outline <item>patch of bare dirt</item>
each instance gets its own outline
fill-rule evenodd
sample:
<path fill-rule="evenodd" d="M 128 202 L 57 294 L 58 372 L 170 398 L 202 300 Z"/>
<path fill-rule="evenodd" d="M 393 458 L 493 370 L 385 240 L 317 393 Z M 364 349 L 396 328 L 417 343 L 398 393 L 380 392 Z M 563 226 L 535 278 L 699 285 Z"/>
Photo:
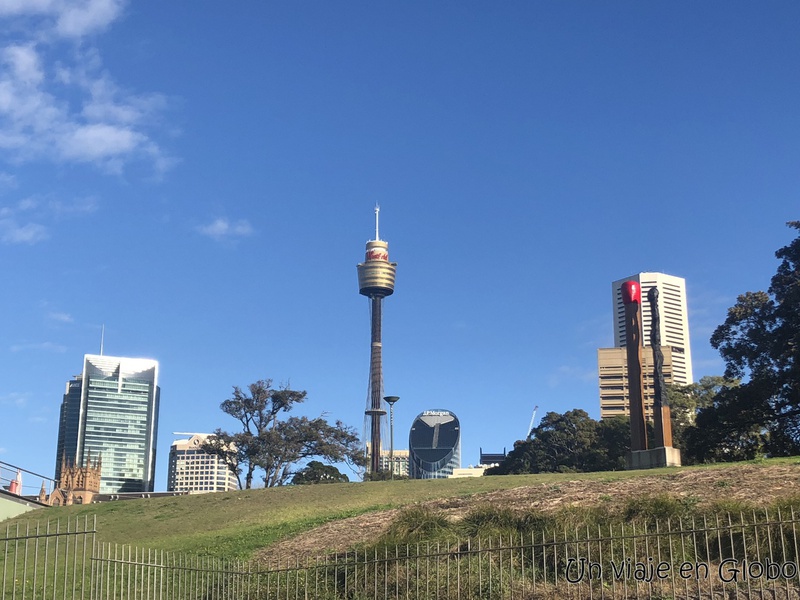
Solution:
<path fill-rule="evenodd" d="M 602 504 L 611 508 L 620 507 L 632 498 L 666 494 L 678 498 L 691 497 L 700 509 L 709 504 L 722 500 L 745 502 L 757 507 L 770 505 L 778 499 L 800 493 L 800 466 L 782 465 L 778 466 L 737 465 L 723 468 L 689 469 L 666 475 L 637 477 L 618 480 L 574 480 L 551 482 L 480 494 L 465 498 L 447 498 L 426 502 L 421 504 L 441 511 L 454 521 L 460 518 L 472 508 L 486 503 L 521 511 L 533 509 L 548 512 L 567 506 L 594 506 Z M 292 561 L 299 557 L 318 556 L 328 552 L 341 552 L 358 545 L 375 541 L 385 532 L 400 509 L 393 509 L 332 522 L 291 538 L 279 542 L 261 551 L 256 557 L 259 562 Z"/>

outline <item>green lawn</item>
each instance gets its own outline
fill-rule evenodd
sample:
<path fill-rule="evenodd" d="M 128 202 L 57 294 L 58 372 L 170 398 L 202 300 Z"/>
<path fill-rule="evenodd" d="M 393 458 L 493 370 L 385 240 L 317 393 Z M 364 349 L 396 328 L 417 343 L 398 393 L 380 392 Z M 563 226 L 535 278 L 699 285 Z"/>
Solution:
<path fill-rule="evenodd" d="M 96 515 L 99 540 L 185 553 L 247 559 L 255 551 L 283 538 L 333 520 L 429 500 L 471 496 L 475 494 L 518 487 L 571 480 L 611 481 L 626 478 L 675 473 L 677 469 L 611 472 L 576 474 L 552 474 L 486 477 L 445 480 L 426 480 L 335 484 L 300 486 L 164 498 L 135 500 L 37 510 L 3 523 L 72 519 L 86 515 Z M 796 458 L 768 460 L 762 464 L 798 464 Z M 713 466 L 691 468 L 709 469 Z"/>

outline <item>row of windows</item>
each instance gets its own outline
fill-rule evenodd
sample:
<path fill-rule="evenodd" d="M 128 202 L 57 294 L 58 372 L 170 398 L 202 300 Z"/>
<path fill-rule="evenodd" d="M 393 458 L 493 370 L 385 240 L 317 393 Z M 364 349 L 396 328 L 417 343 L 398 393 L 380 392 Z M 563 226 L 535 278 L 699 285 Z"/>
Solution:
<path fill-rule="evenodd" d="M 140 440 L 141 436 L 134 437 L 127 440 L 123 438 L 130 436 L 117 435 L 115 441 L 108 440 L 107 436 L 86 434 L 85 439 L 85 445 L 88 447 L 100 447 L 111 450 L 131 450 L 140 451 L 146 449 L 146 444 Z"/>
<path fill-rule="evenodd" d="M 202 467 L 219 465 L 220 464 L 225 464 L 215 456 L 211 456 L 201 459 L 196 458 L 190 459 L 182 459 L 178 457 L 170 456 L 170 462 L 175 464 L 187 466 Z"/>
<path fill-rule="evenodd" d="M 86 397 L 90 403 L 101 403 L 105 402 L 113 405 L 137 407 L 149 404 L 151 398 L 149 394 L 130 394 L 111 392 L 104 392 L 91 389 Z"/>
<path fill-rule="evenodd" d="M 119 424 L 116 426 L 111 426 L 114 424 L 106 426 L 92 425 L 87 425 L 85 429 L 87 433 L 90 432 L 100 432 L 113 433 L 122 436 L 129 436 L 142 437 L 146 435 L 146 429 L 136 428 L 130 426 L 126 427 L 122 427 L 126 424 Z"/>

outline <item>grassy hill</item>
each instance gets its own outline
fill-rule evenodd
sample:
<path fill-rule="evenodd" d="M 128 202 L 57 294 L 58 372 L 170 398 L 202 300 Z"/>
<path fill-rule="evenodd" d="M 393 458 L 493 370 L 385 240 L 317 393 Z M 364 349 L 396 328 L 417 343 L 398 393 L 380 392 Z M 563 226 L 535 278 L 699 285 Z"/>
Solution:
<path fill-rule="evenodd" d="M 363 541 L 366 524 L 386 523 L 393 510 L 421 502 L 454 513 L 482 503 L 522 509 L 552 510 L 560 506 L 619 503 L 634 497 L 661 494 L 692 500 L 692 506 L 721 499 L 759 506 L 779 498 L 800 499 L 800 457 L 750 463 L 623 472 L 500 476 L 465 479 L 355 483 L 300 486 L 164 498 L 122 501 L 90 505 L 42 509 L 3 523 L 62 520 L 96 514 L 99 540 L 185 553 L 247 559 L 268 548 L 282 547 L 291 552 L 292 540 L 303 540 L 304 551 L 320 552 L 335 544 L 340 546 Z M 337 522 L 348 524 L 337 529 Z"/>

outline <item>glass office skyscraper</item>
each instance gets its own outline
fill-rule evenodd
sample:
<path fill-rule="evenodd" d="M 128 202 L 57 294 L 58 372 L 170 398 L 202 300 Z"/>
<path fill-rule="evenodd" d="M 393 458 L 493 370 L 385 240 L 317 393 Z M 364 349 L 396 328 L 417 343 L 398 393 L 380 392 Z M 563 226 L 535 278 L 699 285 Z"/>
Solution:
<path fill-rule="evenodd" d="M 425 411 L 416 417 L 412 425 L 409 437 L 409 478 L 414 479 L 438 479 L 450 477 L 453 473 L 453 469 L 461 467 L 460 454 L 461 450 L 460 427 L 459 421 L 455 414 L 448 410 L 436 409 Z"/>
<path fill-rule="evenodd" d="M 66 389 L 61 406 L 57 444 L 55 478 L 57 482 L 61 482 L 62 467 L 74 464 L 77 453 L 78 427 L 80 414 L 81 392 L 82 388 L 80 375 L 75 378 L 67 382 Z"/>
<path fill-rule="evenodd" d="M 90 460 L 102 460 L 100 493 L 136 492 L 153 492 L 154 484 L 159 397 L 158 378 L 158 362 L 153 360 L 91 355 L 85 355 L 82 374 L 69 382 L 62 402 L 56 464 L 56 478 L 58 479 L 62 463 L 84 465 Z"/>

